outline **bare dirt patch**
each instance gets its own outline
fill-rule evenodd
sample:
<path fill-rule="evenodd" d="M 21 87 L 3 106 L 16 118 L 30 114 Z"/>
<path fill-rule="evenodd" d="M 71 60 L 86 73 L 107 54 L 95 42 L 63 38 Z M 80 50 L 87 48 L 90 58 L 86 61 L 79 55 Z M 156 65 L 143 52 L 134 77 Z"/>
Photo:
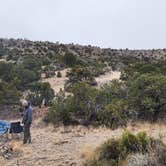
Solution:
<path fill-rule="evenodd" d="M 65 82 L 69 79 L 66 77 L 67 70 L 68 72 L 69 70 L 70 69 L 65 69 L 61 71 L 62 77 L 58 78 L 59 77 L 55 76 L 51 78 L 43 79 L 42 82 L 49 82 L 51 86 L 55 93 L 58 93 L 60 89 L 64 89 Z"/>
<path fill-rule="evenodd" d="M 121 72 L 117 71 L 112 71 L 105 73 L 105 74 L 95 78 L 97 82 L 99 87 L 103 86 L 104 84 L 108 84 L 109 83 L 113 80 L 116 79 L 120 79 L 120 76 Z"/>
<path fill-rule="evenodd" d="M 65 69 L 61 71 L 62 76 L 63 77 L 59 78 L 55 76 L 51 78 L 43 79 L 42 82 L 49 82 L 51 86 L 55 93 L 58 93 L 61 88 L 63 91 L 65 83 L 68 79 L 66 76 L 66 73 L 71 69 Z M 114 79 L 119 79 L 120 77 L 121 72 L 117 71 L 110 71 L 102 75 L 99 75 L 101 76 L 95 78 L 98 84 L 98 87 L 100 87 L 104 85 L 105 84 L 109 83 Z"/>

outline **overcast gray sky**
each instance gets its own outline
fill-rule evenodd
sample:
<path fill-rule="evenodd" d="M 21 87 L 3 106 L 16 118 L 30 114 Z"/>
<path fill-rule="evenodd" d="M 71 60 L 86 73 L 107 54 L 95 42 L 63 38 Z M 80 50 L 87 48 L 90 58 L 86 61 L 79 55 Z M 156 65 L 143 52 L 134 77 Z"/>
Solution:
<path fill-rule="evenodd" d="M 166 0 L 1 0 L 0 7 L 0 37 L 13 38 L 25 38 L 33 40 L 38 40 L 59 41 L 65 43 L 73 43 L 97 45 L 102 47 L 121 48 L 166 48 Z"/>

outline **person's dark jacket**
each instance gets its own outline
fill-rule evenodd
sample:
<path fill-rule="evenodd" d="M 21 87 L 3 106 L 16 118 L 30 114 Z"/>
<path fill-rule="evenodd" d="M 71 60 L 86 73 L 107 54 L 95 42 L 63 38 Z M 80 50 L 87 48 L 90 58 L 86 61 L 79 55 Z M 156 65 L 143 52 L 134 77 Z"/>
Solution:
<path fill-rule="evenodd" d="M 30 125 L 32 122 L 32 107 L 30 106 L 27 108 L 26 109 L 24 113 L 22 123 L 25 125 Z"/>

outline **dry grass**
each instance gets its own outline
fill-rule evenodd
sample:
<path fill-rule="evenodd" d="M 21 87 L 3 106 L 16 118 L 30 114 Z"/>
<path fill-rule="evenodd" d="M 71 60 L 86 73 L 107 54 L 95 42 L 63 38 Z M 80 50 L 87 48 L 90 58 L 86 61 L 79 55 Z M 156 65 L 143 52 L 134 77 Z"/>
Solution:
<path fill-rule="evenodd" d="M 94 159 L 96 147 L 93 146 L 88 144 L 86 144 L 82 145 L 82 147 L 80 149 L 80 153 L 81 163 L 80 161 L 81 165 L 85 165 L 83 164 L 87 161 L 90 161 Z"/>
<path fill-rule="evenodd" d="M 156 123 L 140 122 L 135 123 L 137 124 L 131 125 L 132 124 L 128 125 L 127 129 L 135 133 L 140 132 L 138 131 L 143 131 L 147 133 L 149 135 L 147 136 L 153 137 L 157 139 L 159 139 L 163 141 L 165 144 L 166 142 L 166 124 L 161 122 L 162 123 Z"/>
<path fill-rule="evenodd" d="M 99 146 L 104 142 L 111 138 L 116 138 L 120 137 L 122 133 L 126 128 L 121 128 L 114 130 L 109 129 L 100 127 L 101 128 L 95 128 L 91 127 L 87 128 L 82 126 L 78 126 L 72 127 L 74 126 L 65 127 L 63 126 L 56 128 L 50 125 L 49 126 L 41 125 L 39 119 L 34 122 L 32 129 L 32 144 L 28 145 L 23 145 L 21 140 L 14 140 L 10 143 L 13 149 L 20 152 L 18 157 L 15 158 L 8 161 L 0 158 L 1 163 L 6 166 L 10 166 L 16 164 L 18 159 L 20 164 L 24 164 L 25 166 L 29 164 L 29 166 L 32 162 L 34 166 L 39 166 L 39 162 L 35 163 L 39 158 L 41 165 L 53 166 L 56 161 L 60 165 L 65 165 L 65 162 L 70 162 L 68 163 L 75 162 L 78 166 L 83 163 L 83 161 L 89 160 L 93 158 L 95 151 L 95 149 Z M 136 133 L 140 131 L 145 131 L 148 135 L 153 137 L 158 138 L 162 137 L 162 140 L 166 142 L 166 124 L 152 124 L 139 122 L 134 125 L 128 125 L 127 129 L 132 132 Z M 66 164 L 67 166 L 70 164 Z"/>

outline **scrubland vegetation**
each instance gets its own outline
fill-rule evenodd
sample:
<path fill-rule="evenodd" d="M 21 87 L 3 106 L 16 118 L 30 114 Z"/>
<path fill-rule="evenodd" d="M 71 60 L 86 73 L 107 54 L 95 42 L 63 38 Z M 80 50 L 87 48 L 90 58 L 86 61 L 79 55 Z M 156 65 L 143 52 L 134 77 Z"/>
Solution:
<path fill-rule="evenodd" d="M 155 165 L 160 166 L 164 166 L 166 163 L 166 156 L 165 151 L 166 153 L 166 147 L 160 140 L 156 140 L 147 136 L 145 132 L 140 132 L 136 135 L 133 134 L 127 131 L 122 134 L 122 136 L 118 139 L 111 139 L 104 143 L 98 148 L 97 149 L 95 155 L 93 156 L 94 160 L 88 161 L 83 165 L 90 166 L 111 166 L 136 165 L 144 165 L 153 166 Z M 133 160 L 131 160 L 131 156 L 139 159 L 139 161 Z"/>
<path fill-rule="evenodd" d="M 48 42 L 33 42 L 25 40 L 6 40 L 0 39 L 0 57 L 3 61 L 0 61 L 0 107 L 8 106 L 12 109 L 14 105 L 19 111 L 19 100 L 24 98 L 30 101 L 33 106 L 40 107 L 43 103 L 49 109 L 43 120 L 48 123 L 52 123 L 56 125 L 69 125 L 100 126 L 115 129 L 119 127 L 125 128 L 129 122 L 145 121 L 152 123 L 159 121 L 163 123 L 166 121 L 166 50 L 123 50 L 101 49 L 97 47 L 87 46 L 55 44 Z M 106 142 L 97 149 L 92 160 L 86 162 L 85 165 L 90 166 L 101 166 L 132 165 L 132 155 L 137 156 L 147 163 L 143 165 L 155 166 L 154 165 L 162 166 L 166 165 L 166 148 L 163 142 L 150 138 L 143 131 L 135 135 L 127 131 L 119 139 L 111 139 Z M 68 79 L 65 83 L 64 91 L 62 90 L 56 95 L 49 82 L 42 82 L 42 77 L 47 78 L 55 77 L 60 79 L 62 75 L 61 71 L 69 67 L 70 69 L 66 76 Z M 121 71 L 121 76 L 119 80 L 114 80 L 97 89 L 96 77 L 110 70 Z M 5 111 L 0 109 L 0 112 Z"/>
<path fill-rule="evenodd" d="M 69 81 L 71 86 L 70 91 L 73 95 L 66 97 L 62 96 L 53 100 L 48 117 L 49 120 L 55 122 L 53 123 L 60 122 L 68 124 L 74 122 L 78 124 L 80 120 L 86 124 L 103 125 L 108 127 L 115 128 L 121 126 L 125 126 L 129 120 L 145 120 L 151 122 L 162 120 L 164 121 L 166 117 L 166 111 L 165 113 L 166 105 L 166 77 L 165 73 L 166 69 L 166 62 L 156 62 L 154 63 L 134 63 L 127 67 L 122 71 L 121 80 L 114 80 L 109 84 L 104 86 L 100 89 L 96 89 L 96 88 L 89 84 L 88 80 L 94 79 L 90 73 L 82 71 L 78 68 L 77 72 L 74 68 L 69 75 Z"/>
<path fill-rule="evenodd" d="M 45 119 L 49 122 L 69 124 L 76 123 L 82 123 L 87 125 L 91 124 L 96 126 L 101 125 L 113 128 L 117 128 L 119 126 L 125 126 L 129 120 L 145 120 L 153 122 L 160 120 L 165 120 L 166 115 L 165 111 L 166 107 L 166 62 L 153 58 L 145 56 L 131 56 L 131 52 L 129 55 L 121 56 L 117 52 L 117 50 L 110 51 L 105 49 L 101 50 L 94 47 L 84 47 L 80 48 L 84 54 L 77 50 L 75 46 L 48 43 L 24 41 L 20 40 L 8 40 L 8 46 L 2 39 L 0 48 L 1 52 L 1 57 L 7 59 L 0 62 L 0 105 L 18 105 L 20 98 L 25 98 L 31 101 L 33 105 L 40 106 L 44 102 L 46 106 L 50 106 L 50 111 Z M 55 94 L 49 83 L 41 82 L 41 75 L 44 74 L 46 78 L 51 77 L 61 77 L 61 70 L 70 67 L 71 69 L 67 74 L 68 80 L 65 84 L 65 91 L 70 92 L 71 95 L 67 97 Z M 106 72 L 110 68 L 121 71 L 121 80 L 115 80 L 99 89 L 96 88 L 97 83 L 95 77 Z M 101 54 L 100 58 L 97 52 Z M 57 75 L 55 75 L 55 71 L 57 71 Z M 127 50 L 123 52 L 130 52 Z"/>

